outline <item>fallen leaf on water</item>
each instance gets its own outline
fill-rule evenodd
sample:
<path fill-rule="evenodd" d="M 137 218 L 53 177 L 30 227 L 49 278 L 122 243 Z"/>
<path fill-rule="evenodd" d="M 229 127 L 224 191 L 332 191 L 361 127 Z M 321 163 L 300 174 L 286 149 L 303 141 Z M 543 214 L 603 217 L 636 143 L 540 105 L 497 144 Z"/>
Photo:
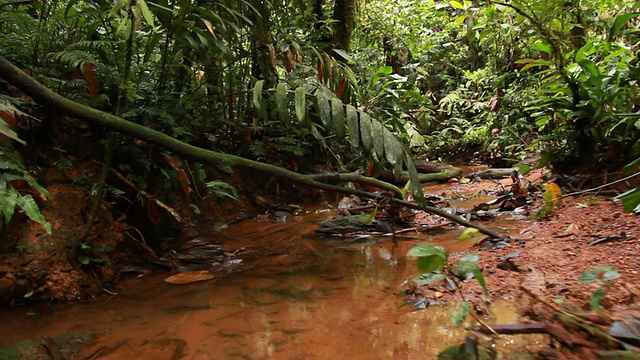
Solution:
<path fill-rule="evenodd" d="M 179 285 L 208 280 L 215 278 L 215 275 L 208 270 L 200 270 L 198 271 L 194 271 L 182 273 L 170 276 L 164 279 L 164 282 L 172 284 L 176 284 Z"/>

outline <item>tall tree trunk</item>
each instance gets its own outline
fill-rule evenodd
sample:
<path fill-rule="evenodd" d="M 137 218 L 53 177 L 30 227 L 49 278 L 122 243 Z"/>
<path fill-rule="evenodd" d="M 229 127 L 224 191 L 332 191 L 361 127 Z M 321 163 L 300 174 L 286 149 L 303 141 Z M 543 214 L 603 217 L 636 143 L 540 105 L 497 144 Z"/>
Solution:
<path fill-rule="evenodd" d="M 253 30 L 251 36 L 252 74 L 256 79 L 265 79 L 265 88 L 272 88 L 277 82 L 277 76 L 275 68 L 275 49 L 272 43 L 270 14 L 268 4 L 264 1 L 258 0 L 253 3 L 257 13 L 252 12 Z"/>
<path fill-rule="evenodd" d="M 355 0 L 335 0 L 333 18 L 335 22 L 334 26 L 335 32 L 335 39 L 343 50 L 348 51 L 351 40 L 352 32 L 355 26 L 355 17 L 356 5 Z"/>

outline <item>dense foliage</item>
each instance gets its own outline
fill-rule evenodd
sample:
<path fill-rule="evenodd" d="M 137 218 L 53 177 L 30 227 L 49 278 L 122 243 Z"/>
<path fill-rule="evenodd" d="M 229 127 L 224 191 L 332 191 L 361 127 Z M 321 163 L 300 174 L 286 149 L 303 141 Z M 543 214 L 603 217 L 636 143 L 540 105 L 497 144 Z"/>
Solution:
<path fill-rule="evenodd" d="M 639 61 L 637 55 L 640 23 L 633 2 L 582 0 L 513 1 L 509 2 L 378 0 L 357 3 L 352 0 L 302 2 L 298 0 L 278 2 L 235 0 L 215 2 L 122 0 L 21 2 L 2 0 L 0 4 L 0 54 L 38 78 L 43 84 L 68 97 L 195 144 L 296 169 L 325 161 L 347 169 L 365 164 L 412 170 L 404 149 L 437 157 L 462 153 L 519 160 L 529 151 L 543 154 L 542 163 L 581 165 L 626 164 L 640 157 Z M 181 186 L 187 181 L 194 187 L 206 180 L 204 176 L 187 176 L 158 151 L 138 142 L 113 137 L 116 166 L 141 188 Z M 33 141 L 32 127 L 1 117 L 0 133 L 15 140 L 19 129 L 26 142 Z M 54 141 L 51 145 L 63 159 L 69 144 Z M 90 130 L 97 141 L 108 138 L 99 128 Z M 5 106 L 21 105 L 4 95 Z M 13 153 L 5 144 L 2 154 Z"/>

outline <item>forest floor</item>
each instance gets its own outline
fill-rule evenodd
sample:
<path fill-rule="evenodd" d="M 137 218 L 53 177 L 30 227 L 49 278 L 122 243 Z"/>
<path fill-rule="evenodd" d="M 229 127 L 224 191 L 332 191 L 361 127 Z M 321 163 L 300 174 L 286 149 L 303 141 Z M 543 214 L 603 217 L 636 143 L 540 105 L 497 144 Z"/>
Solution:
<path fill-rule="evenodd" d="M 539 220 L 531 220 L 520 222 L 526 226 L 504 233 L 514 239 L 505 247 L 479 251 L 481 258 L 480 263 L 489 291 L 490 298 L 503 298 L 517 302 L 529 317 L 535 319 L 540 317 L 541 305 L 527 294 L 549 299 L 561 298 L 578 307 L 587 309 L 592 295 L 600 285 L 596 283 L 583 283 L 578 281 L 582 273 L 597 266 L 613 266 L 620 275 L 618 279 L 607 282 L 602 306 L 614 310 L 640 305 L 640 216 L 633 213 L 624 213 L 621 203 L 612 201 L 611 196 L 597 196 L 591 193 L 562 198 L 562 205 L 547 216 Z M 494 180 L 455 184 L 444 188 L 443 195 L 448 196 L 478 192 L 490 192 L 509 187 L 512 182 L 509 178 L 498 181 Z M 476 281 L 468 281 L 465 285 L 465 295 L 481 313 L 488 299 Z M 537 170 L 524 177 L 532 184 L 543 184 L 542 171 Z M 529 210 L 532 215 L 544 202 L 539 197 Z M 438 289 L 428 288 L 421 289 L 428 299 Z M 485 226 L 492 227 L 491 222 L 485 222 Z"/>

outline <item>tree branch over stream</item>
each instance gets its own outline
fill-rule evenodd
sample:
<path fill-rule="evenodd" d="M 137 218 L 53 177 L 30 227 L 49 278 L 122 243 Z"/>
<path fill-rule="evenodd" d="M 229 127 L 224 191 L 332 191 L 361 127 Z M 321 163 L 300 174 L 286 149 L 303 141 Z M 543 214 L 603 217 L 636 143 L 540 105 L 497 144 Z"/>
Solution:
<path fill-rule="evenodd" d="M 380 200 L 387 199 L 393 204 L 434 214 L 467 227 L 475 228 L 485 234 L 495 238 L 502 238 L 500 234 L 480 225 L 468 221 L 439 209 L 402 200 L 394 196 L 390 198 L 385 195 L 359 190 L 350 189 L 322 182 L 318 180 L 327 179 L 327 175 L 306 175 L 295 172 L 270 164 L 262 163 L 237 156 L 201 148 L 182 142 L 165 134 L 118 117 L 75 102 L 55 93 L 25 73 L 0 55 L 0 77 L 11 83 L 36 101 L 44 105 L 59 109 L 69 115 L 85 121 L 103 126 L 112 130 L 117 131 L 135 138 L 147 141 L 172 152 L 186 159 L 214 166 L 226 173 L 232 173 L 232 168 L 240 168 L 259 171 L 299 184 L 337 193 L 351 194 L 364 198 Z M 397 196 L 397 189 L 392 185 L 380 186 Z M 333 180 L 343 180 L 340 176 L 329 177 Z"/>

